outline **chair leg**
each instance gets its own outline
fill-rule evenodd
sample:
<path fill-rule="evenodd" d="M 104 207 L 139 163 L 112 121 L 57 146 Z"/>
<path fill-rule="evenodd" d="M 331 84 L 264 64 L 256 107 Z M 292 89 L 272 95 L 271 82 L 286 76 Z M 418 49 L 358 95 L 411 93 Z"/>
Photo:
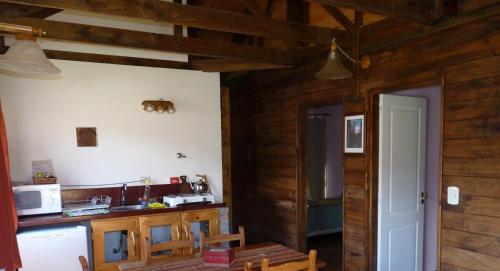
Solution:
<path fill-rule="evenodd" d="M 246 243 L 245 245 L 245 231 L 243 226 L 239 226 L 238 228 L 240 237 L 240 247 L 245 247 Z"/>
<path fill-rule="evenodd" d="M 317 270 L 316 265 L 316 263 L 317 251 L 313 249 L 314 250 L 310 250 L 308 260 L 309 258 L 309 271 L 315 271 Z"/>
<path fill-rule="evenodd" d="M 253 267 L 253 264 L 250 262 L 246 262 L 245 267 L 245 269 L 243 270 L 248 271 L 252 271 Z"/>
<path fill-rule="evenodd" d="M 268 271 L 269 269 L 269 259 L 267 258 L 263 258 L 262 260 L 261 267 L 261 271 Z"/>
<path fill-rule="evenodd" d="M 200 252 L 202 255 L 205 249 L 206 244 L 206 240 L 205 233 L 202 231 L 200 231 Z"/>

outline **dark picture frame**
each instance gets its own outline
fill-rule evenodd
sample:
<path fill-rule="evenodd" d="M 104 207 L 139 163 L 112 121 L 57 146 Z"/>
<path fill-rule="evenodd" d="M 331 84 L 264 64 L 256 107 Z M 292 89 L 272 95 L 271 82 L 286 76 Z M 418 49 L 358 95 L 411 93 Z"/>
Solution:
<path fill-rule="evenodd" d="M 358 114 L 356 115 L 348 115 L 344 117 L 344 153 L 355 153 L 360 154 L 364 153 L 365 143 L 365 114 Z"/>

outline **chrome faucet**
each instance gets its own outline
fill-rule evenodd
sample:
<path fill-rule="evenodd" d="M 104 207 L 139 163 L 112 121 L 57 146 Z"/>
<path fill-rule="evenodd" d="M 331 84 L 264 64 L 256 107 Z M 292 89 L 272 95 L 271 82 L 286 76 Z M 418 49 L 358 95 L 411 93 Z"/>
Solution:
<path fill-rule="evenodd" d="M 124 183 L 121 189 L 121 195 L 120 202 L 120 206 L 125 206 L 126 204 L 126 197 L 127 185 L 128 184 Z"/>

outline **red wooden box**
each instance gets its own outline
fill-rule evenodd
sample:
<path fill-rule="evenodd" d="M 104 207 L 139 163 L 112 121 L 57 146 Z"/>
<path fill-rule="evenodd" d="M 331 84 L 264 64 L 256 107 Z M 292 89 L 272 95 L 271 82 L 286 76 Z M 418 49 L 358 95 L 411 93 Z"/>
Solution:
<path fill-rule="evenodd" d="M 234 261 L 234 251 L 230 248 L 213 248 L 205 251 L 204 251 L 202 256 L 203 258 L 204 264 L 208 266 L 214 266 L 229 267 Z"/>

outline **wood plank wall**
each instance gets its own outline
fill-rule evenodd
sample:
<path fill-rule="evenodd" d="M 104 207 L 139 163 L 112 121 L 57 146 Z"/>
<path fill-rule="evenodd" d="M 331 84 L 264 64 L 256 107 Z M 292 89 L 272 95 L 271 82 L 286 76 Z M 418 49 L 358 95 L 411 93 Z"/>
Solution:
<path fill-rule="evenodd" d="M 469 22 L 452 28 L 409 40 L 371 54 L 372 66 L 363 73 L 362 88 L 369 100 L 369 119 L 373 120 L 377 111 L 377 98 L 379 93 L 386 93 L 394 91 L 441 84 L 444 69 L 460 63 L 486 58 L 500 54 L 500 32 L 498 31 L 500 23 L 500 15 L 493 15 L 488 17 Z M 480 133 L 481 129 L 474 130 L 474 125 L 481 123 L 498 133 L 498 123 L 495 127 L 495 119 L 489 120 L 479 118 L 485 110 L 494 110 L 500 106 L 498 100 L 476 101 L 469 101 L 469 106 L 460 103 L 453 105 L 452 101 L 465 100 L 474 100 L 483 91 L 498 91 L 498 85 L 490 85 L 490 90 L 482 90 L 481 83 L 462 85 L 462 90 L 454 91 L 449 91 L 445 88 L 444 97 L 445 103 L 443 107 L 445 121 L 457 120 L 444 125 L 443 135 L 446 140 L 448 133 L 453 133 L 457 139 L 462 138 L 473 137 L 473 133 Z M 361 42 L 365 48 L 376 46 L 382 42 L 403 36 L 416 29 L 420 30 L 420 26 L 410 23 L 385 22 L 364 29 Z M 367 145 L 371 148 L 369 160 L 370 205 L 369 205 L 371 217 L 368 222 L 371 235 L 368 239 L 370 259 L 368 267 L 373 267 L 376 263 L 376 222 L 377 174 L 375 161 L 377 153 L 376 146 L 368 141 Z M 492 164 L 491 157 L 479 157 L 473 161 L 484 166 L 485 172 L 494 168 L 487 168 L 488 163 Z M 478 267 L 471 269 L 465 269 L 459 266 L 448 266 L 443 262 L 442 270 L 490 270 Z M 465 261 L 474 262 L 474 255 L 465 253 L 460 256 Z M 443 226 L 449 223 L 450 218 L 445 210 L 442 217 Z M 445 153 L 450 151 L 451 146 L 446 142 L 442 142 Z M 474 206 L 469 208 L 479 208 L 484 202 L 468 202 Z M 368 132 L 372 138 L 376 138 L 377 131 L 373 129 Z M 459 121 L 463 118 L 474 118 L 476 116 L 476 121 L 470 120 Z M 494 141 L 493 132 L 488 135 L 490 141 Z M 444 176 L 443 182 L 446 187 L 448 177 Z M 484 66 L 483 61 L 475 64 L 480 67 Z M 455 258 L 459 254 L 455 254 L 450 257 Z M 448 170 L 445 163 L 443 170 Z M 471 177 L 480 178 L 479 174 Z M 467 180 L 460 177 L 462 182 Z M 457 74 L 456 77 L 464 77 Z M 494 205 L 490 199 L 489 203 Z M 486 103 L 484 108 L 482 104 Z M 457 161 L 464 159 L 452 160 Z"/>
<path fill-rule="evenodd" d="M 494 56 L 480 59 L 447 67 L 445 72 L 443 164 L 443 191 L 442 204 L 443 208 L 442 217 L 443 224 L 442 235 L 442 250 L 441 254 L 442 270 L 500 270 L 500 56 Z M 460 204 L 456 206 L 446 204 L 446 190 L 447 186 L 456 186 L 460 188 Z"/>
<path fill-rule="evenodd" d="M 300 245 L 298 224 L 306 222 L 298 216 L 298 206 L 301 196 L 296 194 L 300 179 L 299 150 L 299 114 L 301 106 L 311 100 L 320 101 L 343 99 L 347 113 L 365 111 L 367 119 L 367 153 L 363 156 L 345 156 L 345 201 L 344 270 L 372 270 L 376 260 L 376 146 L 372 144 L 377 132 L 371 125 L 374 121 L 378 94 L 413 88 L 440 84 L 444 67 L 500 54 L 500 15 L 493 15 L 445 30 L 414 38 L 370 53 L 372 64 L 368 70 L 363 71 L 361 84 L 363 100 L 354 102 L 348 97 L 353 87 L 346 82 L 312 80 L 305 69 L 290 72 L 288 77 L 271 72 L 254 74 L 248 77 L 248 81 L 231 87 L 232 160 L 234 221 L 249 228 L 252 239 L 270 239 L 294 246 Z M 457 245 L 443 239 L 449 250 L 443 250 L 443 270 L 492 270 L 484 264 L 471 268 L 456 263 L 457 258 L 469 262 L 494 259 L 494 264 L 500 256 L 498 248 L 499 227 L 497 193 L 500 161 L 495 143 L 486 148 L 478 144 L 498 141 L 499 126 L 498 113 L 498 76 L 484 81 L 472 81 L 453 91 L 446 92 L 446 100 L 451 103 L 444 108 L 450 111 L 444 115 L 450 122 L 445 129 L 445 139 L 450 132 L 460 136 L 454 141 L 446 141 L 445 149 L 449 151 L 461 143 L 458 139 L 480 134 L 463 155 L 475 155 L 475 157 L 445 160 L 448 164 L 444 171 L 462 170 L 472 176 L 460 177 L 445 175 L 445 185 L 451 180 L 459 182 L 465 189 L 463 211 L 458 212 L 446 209 L 443 213 L 443 226 L 458 223 L 462 230 L 454 232 L 453 242 L 459 242 L 460 251 L 456 250 Z M 395 39 L 400 35 L 406 35 L 417 27 L 412 22 L 380 22 L 373 26 L 365 27 L 361 34 L 363 49 Z M 474 99 L 487 95 L 491 97 L 472 102 L 452 105 L 458 99 Z M 461 116 L 476 116 L 471 120 L 450 121 Z M 484 182 L 484 186 L 471 185 L 470 180 Z M 443 238 L 450 237 L 449 231 L 443 231 Z M 456 164 L 460 159 L 472 163 Z M 474 228 L 476 233 L 467 235 Z"/>
<path fill-rule="evenodd" d="M 265 239 L 271 239 L 298 248 L 297 230 L 297 207 L 297 191 L 299 170 L 297 145 L 299 109 L 306 104 L 341 103 L 344 95 L 349 92 L 353 81 L 348 81 L 339 81 L 331 85 L 314 84 L 290 85 L 269 85 L 256 88 L 243 88 L 231 92 L 232 177 L 233 183 L 233 220 L 235 225 L 244 225 L 248 238 L 254 241 L 261 241 Z"/>

